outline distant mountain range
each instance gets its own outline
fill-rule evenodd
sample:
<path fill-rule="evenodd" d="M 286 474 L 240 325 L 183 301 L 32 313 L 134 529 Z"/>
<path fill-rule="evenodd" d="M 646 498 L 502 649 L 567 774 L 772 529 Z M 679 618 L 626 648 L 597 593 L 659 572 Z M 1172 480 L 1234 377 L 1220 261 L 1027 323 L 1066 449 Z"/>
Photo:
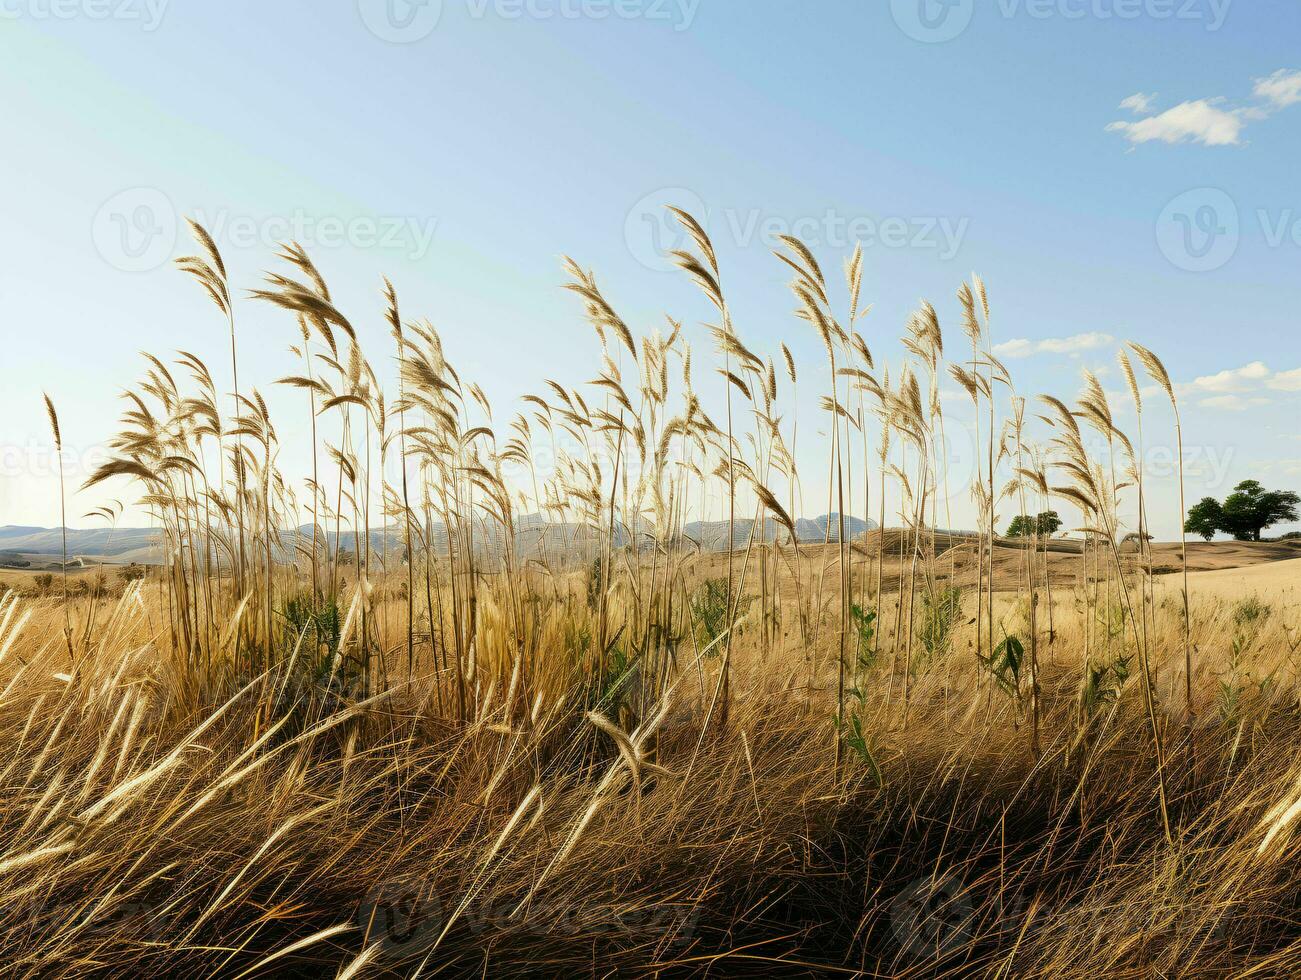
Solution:
<path fill-rule="evenodd" d="M 90 558 L 113 564 L 155 564 L 161 560 L 161 532 L 154 528 L 67 529 L 68 556 Z M 547 522 L 535 514 L 520 518 L 515 536 L 515 546 L 519 554 L 561 553 L 602 540 L 602 534 L 582 524 Z M 23 567 L 24 555 L 60 556 L 64 547 L 60 528 L 9 525 L 0 527 L 0 567 Z M 682 532 L 687 540 L 710 552 L 727 548 L 728 521 L 696 522 L 687 523 Z M 804 544 L 826 541 L 830 524 L 830 540 L 838 541 L 839 518 L 835 513 L 814 518 L 802 518 L 796 521 L 797 539 Z M 369 546 L 373 554 L 401 554 L 405 545 L 405 529 L 401 525 L 369 530 Z M 475 529 L 476 540 L 488 551 L 499 551 L 502 545 L 500 527 L 481 519 Z M 876 527 L 875 522 L 845 515 L 846 536 L 851 540 Z M 286 559 L 296 540 L 311 540 L 311 525 L 305 525 L 294 531 L 281 532 Z M 732 542 L 734 548 L 744 547 L 750 539 L 752 519 L 737 519 Z M 778 537 L 780 525 L 768 518 L 758 538 L 769 542 Z M 435 523 L 432 536 L 435 549 L 446 551 L 447 542 L 446 529 Z M 344 552 L 356 550 L 356 535 L 344 531 L 338 539 Z M 616 544 L 623 547 L 631 538 L 628 527 L 621 525 L 616 528 Z M 332 548 L 336 545 L 333 530 L 326 529 L 325 536 Z M 644 526 L 641 537 L 649 538 L 650 525 Z"/>
<path fill-rule="evenodd" d="M 70 529 L 68 531 L 68 552 L 70 556 L 85 556 L 115 563 L 156 563 L 159 559 L 160 531 L 148 528 L 90 529 Z M 0 528 L 0 552 L 22 555 L 62 555 L 62 529 L 7 525 Z"/>

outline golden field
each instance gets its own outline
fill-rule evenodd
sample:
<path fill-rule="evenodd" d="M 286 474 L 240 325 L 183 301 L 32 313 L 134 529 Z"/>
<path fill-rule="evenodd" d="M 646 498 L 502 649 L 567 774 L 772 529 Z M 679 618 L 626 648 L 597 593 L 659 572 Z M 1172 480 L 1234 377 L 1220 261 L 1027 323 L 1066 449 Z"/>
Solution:
<path fill-rule="evenodd" d="M 12 571 L 0 575 L 0 733 L 10 749 L 0 767 L 0 925 L 9 976 L 678 976 L 1057 977 L 1290 976 L 1301 972 L 1301 841 L 1299 549 L 1289 542 L 1148 545 L 1141 434 L 1122 433 L 1096 377 L 1073 407 L 1049 395 L 1030 408 L 990 346 L 991 306 L 981 281 L 960 288 L 961 336 L 947 338 L 928 303 L 907 324 L 901 363 L 879 363 L 864 337 L 860 253 L 833 282 L 799 241 L 782 250 L 802 330 L 816 331 L 828 362 L 806 373 L 785 348 L 761 357 L 733 326 L 711 242 L 689 215 L 678 215 L 695 246 L 676 259 L 700 289 L 713 350 L 692 354 L 679 327 L 636 339 L 589 272 L 569 262 L 570 285 L 598 336 L 597 379 L 580 391 L 547 381 L 508 423 L 447 361 L 433 328 L 402 316 L 394 288 L 385 291 L 399 384 L 386 392 L 311 258 L 292 245 L 255 298 L 283 308 L 294 341 L 312 473 L 281 474 L 277 431 L 261 395 L 238 376 L 236 307 L 217 246 L 196 226 L 196 255 L 180 261 L 229 334 L 232 392 L 193 354 L 151 359 L 128 400 L 114 460 L 88 482 L 128 481 L 158 523 L 166 556 L 142 578 L 86 588 Z M 971 424 L 986 456 L 971 490 L 979 525 L 970 535 L 947 535 L 941 442 L 946 425 Z M 797 439 L 824 448 L 828 518 L 822 542 L 796 543 Z M 1127 354 L 1120 365 L 1148 432 L 1178 418 L 1174 387 L 1155 353 L 1129 348 L 1162 394 L 1146 409 Z M 999 537 L 1008 513 L 1068 512 L 1072 536 Z M 788 388 L 824 384 L 821 423 L 798 419 L 781 401 Z M 582 533 L 518 548 L 513 535 L 530 513 Z M 709 551 L 683 535 L 689 519 L 725 520 L 730 548 Z M 530 446 L 563 430 L 579 448 L 539 474 Z M 887 528 L 851 539 L 835 525 L 852 501 Z M 339 547 L 347 532 L 382 527 L 402 545 Z M 956 412 L 938 397 L 943 378 L 970 397 Z"/>

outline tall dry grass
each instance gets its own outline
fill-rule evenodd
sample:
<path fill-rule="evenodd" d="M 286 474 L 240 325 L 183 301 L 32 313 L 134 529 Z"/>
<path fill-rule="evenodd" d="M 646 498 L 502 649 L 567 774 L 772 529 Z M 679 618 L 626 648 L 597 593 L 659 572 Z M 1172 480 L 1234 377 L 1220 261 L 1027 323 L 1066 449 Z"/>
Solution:
<path fill-rule="evenodd" d="M 706 393 L 681 324 L 636 339 L 592 272 L 567 259 L 569 282 L 600 344 L 598 377 L 578 390 L 548 380 L 503 427 L 482 390 L 455 370 L 430 324 L 402 317 L 393 285 L 382 290 L 400 381 L 388 394 L 310 257 L 292 243 L 255 297 L 288 312 L 301 371 L 281 380 L 304 393 L 313 472 L 298 482 L 278 471 L 279 434 L 259 389 L 238 388 L 233 299 L 218 246 L 196 225 L 200 255 L 180 261 L 220 311 L 230 338 L 232 396 L 197 354 L 148 358 L 144 378 L 130 390 L 113 460 L 88 481 L 133 480 L 161 530 L 165 561 L 114 599 L 0 598 L 0 728 L 13 750 L 0 772 L 0 903 L 7 972 L 17 976 L 307 976 L 717 973 L 924 976 L 1288 975 L 1301 969 L 1295 914 L 1298 688 L 1296 610 L 1260 601 L 1194 603 L 1185 571 L 1177 599 L 1155 583 L 1141 458 L 1092 375 L 1076 405 L 1041 395 L 1036 416 L 993 351 L 991 299 L 979 278 L 957 294 L 970 357 L 947 362 L 940 315 L 926 302 L 909 323 L 893 370 L 868 348 L 859 251 L 834 286 L 803 242 L 782 242 L 798 316 L 824 346 L 827 519 L 820 544 L 797 542 L 796 359 L 783 344 L 787 401 L 774 362 L 749 346 L 729 313 L 718 257 L 702 225 L 678 212 L 693 247 L 675 256 L 704 297 L 717 372 Z M 943 377 L 969 394 L 981 462 L 972 490 L 981 530 L 970 538 L 938 533 L 941 502 L 949 507 Z M 1000 540 L 1001 506 L 1065 505 L 1080 515 L 1073 540 Z M 859 480 L 864 514 L 896 507 L 897 528 L 850 541 L 845 525 Z M 721 518 L 728 545 L 715 555 L 685 535 L 689 522 Z M 1157 355 L 1135 344 L 1132 351 L 1174 400 Z M 537 467 L 535 444 L 557 446 L 552 473 Z M 1138 549 L 1122 549 L 1128 514 L 1137 514 Z"/>

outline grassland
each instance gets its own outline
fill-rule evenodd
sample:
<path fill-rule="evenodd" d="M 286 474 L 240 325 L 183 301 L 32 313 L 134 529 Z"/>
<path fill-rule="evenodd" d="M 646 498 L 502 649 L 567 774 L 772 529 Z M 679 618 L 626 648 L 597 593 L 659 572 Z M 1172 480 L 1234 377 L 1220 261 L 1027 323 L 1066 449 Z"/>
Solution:
<path fill-rule="evenodd" d="M 800 329 L 815 331 L 827 351 L 821 370 L 802 370 L 784 345 L 769 358 L 750 351 L 732 322 L 711 243 L 690 215 L 677 215 L 695 245 L 676 259 L 700 290 L 714 350 L 693 356 L 678 325 L 635 339 L 589 271 L 569 262 L 570 284 L 599 339 L 597 380 L 580 390 L 548 382 L 503 426 L 479 389 L 448 364 L 436 332 L 385 298 L 400 382 L 386 393 L 310 257 L 293 245 L 255 298 L 285 309 L 301 368 L 282 382 L 300 391 L 313 463 L 309 475 L 277 470 L 278 431 L 259 392 L 240 386 L 235 305 L 217 246 L 196 226 L 197 255 L 180 260 L 229 333 L 230 388 L 194 354 L 148 359 L 145 378 L 130 391 L 114 460 L 89 481 L 131 480 L 162 531 L 167 560 L 142 578 L 84 590 L 11 572 L 0 605 L 0 735 L 11 748 L 0 768 L 0 921 L 7 975 L 38 977 L 688 975 L 1029 977 L 1288 976 L 1301 972 L 1297 900 L 1301 620 L 1292 545 L 1150 545 L 1141 433 L 1122 433 L 1096 377 L 1073 406 L 1047 395 L 1030 407 L 992 351 L 990 301 L 979 279 L 958 290 L 963 340 L 948 356 L 937 313 L 924 303 L 905 329 L 903 363 L 878 364 L 860 330 L 861 253 L 833 285 L 801 242 L 785 243 Z M 823 544 L 795 545 L 793 516 L 804 502 L 795 445 L 822 439 L 829 514 L 860 513 L 890 527 L 852 540 L 828 520 Z M 946 535 L 945 426 L 970 426 L 981 447 L 974 534 Z M 1119 363 L 1141 423 L 1181 440 L 1176 392 L 1156 354 L 1132 344 L 1161 401 L 1146 407 L 1128 356 Z M 783 531 L 715 554 L 691 545 L 682 528 L 702 516 Z M 1052 505 L 1072 514 L 1074 537 L 999 538 L 1008 509 L 1029 515 Z M 524 549 L 499 545 L 532 513 L 586 533 Z M 399 556 L 337 548 L 341 532 L 383 526 L 402 536 Z M 782 396 L 822 379 L 820 419 L 798 419 Z M 538 472 L 532 447 L 564 432 L 554 471 Z M 947 415 L 938 391 L 950 378 L 970 400 Z M 311 515 L 287 559 L 282 534 Z"/>

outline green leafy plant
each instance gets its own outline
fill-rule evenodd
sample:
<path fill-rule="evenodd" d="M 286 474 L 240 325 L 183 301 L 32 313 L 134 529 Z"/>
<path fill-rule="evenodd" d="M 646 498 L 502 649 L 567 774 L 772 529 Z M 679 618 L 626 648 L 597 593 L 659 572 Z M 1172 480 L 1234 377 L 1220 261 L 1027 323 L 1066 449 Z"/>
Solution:
<path fill-rule="evenodd" d="M 851 621 L 857 645 L 856 654 L 856 661 L 860 670 L 866 670 L 875 665 L 876 659 L 871 642 L 874 635 L 877 613 L 873 610 L 865 611 L 858 603 L 851 606 Z"/>
<path fill-rule="evenodd" d="M 292 631 L 292 641 L 297 642 L 298 635 L 302 635 L 305 648 L 324 653 L 324 658 L 328 663 L 338 653 L 342 624 L 339 607 L 333 598 L 315 599 L 308 591 L 288 598 L 283 613 L 284 619 Z"/>
<path fill-rule="evenodd" d="M 706 579 L 691 594 L 690 605 L 691 618 L 698 642 L 702 648 L 711 644 L 722 636 L 728 627 L 728 584 L 725 577 Z M 737 621 L 742 619 L 753 600 L 753 596 L 735 596 Z M 715 656 L 719 651 L 721 645 L 715 645 L 710 655 Z"/>
<path fill-rule="evenodd" d="M 922 597 L 921 616 L 917 631 L 917 637 L 925 652 L 927 660 L 942 656 L 950 650 L 953 633 L 961 612 L 962 591 L 955 586 L 941 589 L 928 591 Z"/>
<path fill-rule="evenodd" d="M 841 731 L 843 742 L 863 764 L 869 768 L 878 785 L 883 784 L 883 777 L 874 753 L 864 732 L 861 718 L 857 713 L 850 717 L 850 723 L 847 729 L 842 726 Z"/>
<path fill-rule="evenodd" d="M 1233 612 L 1233 619 L 1235 627 L 1240 631 L 1254 631 L 1259 629 L 1268 619 L 1271 613 L 1271 607 L 1257 596 L 1251 596 L 1237 603 Z"/>
<path fill-rule="evenodd" d="M 1087 667 L 1080 694 L 1080 711 L 1085 718 L 1092 718 L 1100 708 L 1116 704 L 1130 675 L 1132 657 L 1128 654 L 1122 654 L 1107 662 L 1091 662 Z"/>
<path fill-rule="evenodd" d="M 1128 615 L 1124 606 L 1118 602 L 1108 604 L 1099 604 L 1095 610 L 1095 621 L 1108 638 L 1114 640 L 1124 637 L 1128 620 Z"/>
<path fill-rule="evenodd" d="M 690 604 L 691 619 L 701 646 L 706 646 L 718 639 L 726 628 L 728 584 L 725 578 L 712 578 L 701 582 L 691 595 Z"/>
<path fill-rule="evenodd" d="M 1241 705 L 1244 688 L 1241 675 L 1241 657 L 1247 643 L 1241 635 L 1237 635 L 1232 639 L 1229 669 L 1220 679 L 1217 695 L 1217 710 L 1221 723 L 1228 728 L 1236 728 L 1241 720 Z"/>
<path fill-rule="evenodd" d="M 1022 641 L 1014 634 L 1005 634 L 1004 639 L 996 646 L 988 657 L 978 654 L 981 663 L 990 673 L 1000 688 L 1006 693 L 1019 701 L 1020 697 L 1021 669 L 1024 662 L 1025 651 Z"/>
<path fill-rule="evenodd" d="M 865 694 L 855 686 L 846 692 L 852 700 L 853 706 L 851 710 L 847 710 L 844 716 L 832 714 L 832 722 L 836 729 L 841 743 L 865 766 L 869 769 L 878 786 L 883 784 L 883 777 L 876 759 L 871 737 L 864 727 L 862 711 L 866 706 Z"/>

